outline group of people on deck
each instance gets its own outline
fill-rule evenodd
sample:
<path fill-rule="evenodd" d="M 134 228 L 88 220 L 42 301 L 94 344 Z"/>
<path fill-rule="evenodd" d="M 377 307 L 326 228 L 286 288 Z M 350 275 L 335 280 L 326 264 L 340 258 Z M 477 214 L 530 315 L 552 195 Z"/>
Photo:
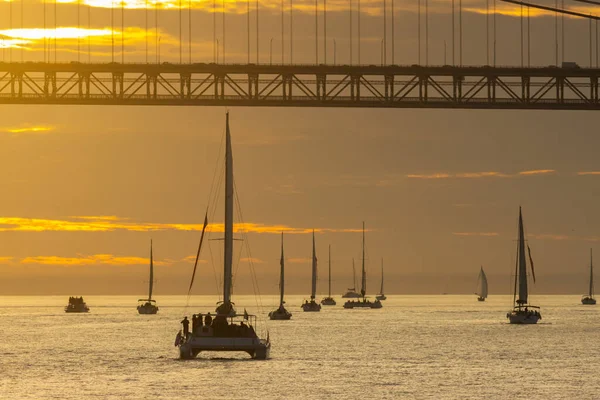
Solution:
<path fill-rule="evenodd" d="M 195 336 L 201 332 L 203 327 L 212 327 L 213 332 L 213 336 L 222 337 L 248 337 L 253 338 L 257 336 L 252 326 L 246 324 L 242 321 L 239 325 L 232 322 L 231 324 L 227 322 L 227 317 L 222 315 L 217 315 L 213 318 L 212 314 L 208 313 L 203 318 L 203 314 L 194 314 L 192 317 L 192 329 L 191 334 Z M 186 316 L 181 322 L 183 329 L 184 337 L 188 337 L 190 333 L 190 322 Z"/>
<path fill-rule="evenodd" d="M 76 305 L 83 304 L 83 298 L 81 297 L 69 297 L 69 305 Z"/>

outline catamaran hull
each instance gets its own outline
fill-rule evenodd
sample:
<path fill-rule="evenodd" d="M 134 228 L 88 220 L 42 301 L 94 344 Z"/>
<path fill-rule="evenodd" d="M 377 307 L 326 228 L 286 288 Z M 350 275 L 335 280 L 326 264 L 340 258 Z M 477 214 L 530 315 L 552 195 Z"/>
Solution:
<path fill-rule="evenodd" d="M 223 338 L 201 337 L 192 337 L 179 346 L 180 359 L 194 359 L 201 351 L 234 352 L 246 352 L 254 359 L 261 360 L 265 360 L 269 358 L 271 345 L 269 341 L 256 338 Z"/>
<path fill-rule="evenodd" d="M 77 309 L 69 308 L 65 308 L 65 312 L 68 313 L 87 313 L 89 312 L 89 308 L 87 307 L 83 308 L 75 308 Z"/>
<path fill-rule="evenodd" d="M 348 292 L 343 295 L 342 294 L 342 298 L 359 298 L 361 297 L 359 293 L 352 292 Z"/>
<path fill-rule="evenodd" d="M 535 324 L 541 319 L 541 315 L 537 314 L 529 313 L 518 313 L 512 312 L 507 314 L 507 318 L 509 319 L 510 324 Z"/>
<path fill-rule="evenodd" d="M 378 301 L 371 303 L 373 302 L 371 302 L 349 301 L 345 303 L 343 307 L 346 309 L 363 308 L 374 309 L 378 309 L 382 308 L 382 304 Z"/>
<path fill-rule="evenodd" d="M 581 301 L 583 305 L 595 305 L 596 303 L 596 299 L 587 297 L 588 298 L 583 298 Z"/>
<path fill-rule="evenodd" d="M 148 307 L 144 306 L 139 306 L 137 309 L 139 314 L 149 315 L 156 314 L 158 314 L 157 313 L 159 309 L 157 306 Z"/>
<path fill-rule="evenodd" d="M 325 298 L 321 300 L 321 304 L 324 305 L 329 305 L 327 306 L 335 305 L 337 304 L 335 300 L 332 298 Z"/>
<path fill-rule="evenodd" d="M 309 303 L 307 304 L 303 304 L 302 307 L 303 311 L 306 312 L 320 312 L 321 308 L 321 305 L 316 303 Z"/>

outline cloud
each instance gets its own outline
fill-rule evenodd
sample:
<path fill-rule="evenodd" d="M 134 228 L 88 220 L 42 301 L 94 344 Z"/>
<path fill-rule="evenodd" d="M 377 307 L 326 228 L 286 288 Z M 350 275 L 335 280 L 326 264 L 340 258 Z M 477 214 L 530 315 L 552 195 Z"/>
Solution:
<path fill-rule="evenodd" d="M 522 176 L 541 175 L 552 174 L 556 173 L 556 171 L 552 169 L 542 169 L 540 170 L 534 170 L 522 171 L 518 173 L 518 174 Z"/>
<path fill-rule="evenodd" d="M 576 175 L 583 176 L 590 176 L 599 175 L 600 177 L 600 171 L 581 171 L 576 173 L 578 174 Z"/>
<path fill-rule="evenodd" d="M 285 261 L 287 263 L 300 263 L 300 264 L 304 263 L 308 263 L 312 261 L 312 259 L 310 258 L 286 258 Z"/>
<path fill-rule="evenodd" d="M 559 241 L 565 240 L 569 240 L 574 239 L 574 237 L 570 237 L 566 235 L 554 234 L 528 234 L 528 237 L 543 240 L 561 240 Z"/>
<path fill-rule="evenodd" d="M 0 264 L 12 264 L 14 257 L 6 256 L 0 256 Z"/>
<path fill-rule="evenodd" d="M 260 264 L 264 263 L 264 261 L 260 259 L 252 257 L 245 257 L 240 259 L 241 262 L 247 262 L 255 264 Z"/>
<path fill-rule="evenodd" d="M 109 232 L 122 230 L 138 232 L 159 231 L 202 231 L 203 224 L 155 223 L 137 222 L 115 216 L 73 216 L 66 220 L 45 219 L 37 218 L 5 217 L 0 217 L 0 231 L 37 232 L 53 231 L 68 232 Z M 312 233 L 313 229 L 317 233 L 352 233 L 361 232 L 361 228 L 303 228 L 291 227 L 284 225 L 267 225 L 259 223 L 236 223 L 234 227 L 234 232 L 277 234 L 283 232 L 289 234 L 305 234 Z M 208 224 L 208 232 L 224 232 L 224 224 L 220 223 Z"/>
<path fill-rule="evenodd" d="M 466 237 L 494 237 L 499 236 L 499 233 L 495 232 L 452 232 L 452 235 Z"/>
<path fill-rule="evenodd" d="M 521 171 L 514 174 L 510 174 L 494 171 L 473 172 L 451 173 L 444 172 L 428 174 L 409 174 L 405 176 L 410 179 L 424 179 L 428 180 L 443 179 L 471 179 L 494 178 L 509 178 L 538 175 L 554 174 L 557 171 L 550 169 L 541 169 L 539 170 L 533 170 Z"/>
<path fill-rule="evenodd" d="M 20 264 L 58 265 L 63 266 L 75 266 L 98 265 L 113 265 L 117 266 L 136 265 L 149 265 L 149 258 L 130 256 L 123 257 L 110 254 L 97 254 L 87 256 L 79 255 L 75 257 L 47 256 L 39 256 L 27 257 L 20 260 Z M 154 265 L 171 265 L 167 262 L 154 260 Z"/>
<path fill-rule="evenodd" d="M 29 134 L 33 133 L 40 134 L 44 134 L 54 130 L 55 128 L 51 126 L 32 125 L 34 126 L 9 127 L 0 128 L 0 132 L 9 133 L 14 135 L 21 134 Z"/>

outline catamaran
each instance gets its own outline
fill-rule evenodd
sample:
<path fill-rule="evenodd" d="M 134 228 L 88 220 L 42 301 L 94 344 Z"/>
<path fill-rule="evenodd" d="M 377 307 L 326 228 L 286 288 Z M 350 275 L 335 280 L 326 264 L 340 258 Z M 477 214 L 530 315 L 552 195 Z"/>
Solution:
<path fill-rule="evenodd" d="M 582 304 L 587 305 L 594 305 L 596 304 L 596 300 L 594 297 L 593 273 L 593 266 L 592 249 L 590 249 L 590 270 L 589 289 L 588 294 L 583 296 L 581 300 Z"/>
<path fill-rule="evenodd" d="M 224 248 L 223 300 L 217 304 L 216 314 L 206 313 L 195 314 L 192 318 L 192 331 L 189 330 L 189 321 L 186 316 L 182 322 L 183 330 L 178 333 L 175 340 L 175 344 L 179 349 L 180 359 L 190 359 L 196 357 L 201 351 L 243 351 L 249 354 L 252 358 L 263 360 L 269 358 L 271 344 L 268 332 L 266 339 L 258 336 L 254 328 L 257 320 L 255 315 L 248 314 L 244 309 L 244 315 L 238 315 L 231 298 L 233 275 L 232 271 L 233 251 L 233 219 L 234 193 L 233 164 L 231 138 L 229 124 L 229 114 L 226 113 L 225 170 L 225 203 Z M 188 291 L 188 296 L 192 287 L 204 236 L 208 223 L 206 215 L 191 281 Z"/>
<path fill-rule="evenodd" d="M 352 259 L 353 277 L 353 281 L 354 285 L 352 288 L 348 288 L 346 293 L 340 297 L 345 298 L 360 298 L 360 294 L 356 292 L 356 277 L 354 259 Z"/>
<path fill-rule="evenodd" d="M 280 292 L 280 303 L 278 309 L 270 312 L 269 316 L 271 320 L 290 320 L 292 315 L 290 312 L 285 309 L 284 304 L 285 303 L 284 298 L 284 256 L 283 235 L 282 231 L 281 238 L 281 250 L 280 269 L 280 280 L 279 284 Z"/>
<path fill-rule="evenodd" d="M 517 260 L 515 274 L 515 279 L 513 299 L 514 309 L 506 314 L 511 324 L 536 324 L 542 318 L 538 306 L 534 306 L 528 303 L 528 294 L 527 265 L 525 251 L 525 242 L 522 213 L 519 207 L 519 220 L 517 252 Z M 535 275 L 533 262 L 529 247 L 527 245 L 533 280 L 535 284 Z"/>
<path fill-rule="evenodd" d="M 313 238 L 312 261 L 312 279 L 311 292 L 310 303 L 307 299 L 302 306 L 303 311 L 308 312 L 319 312 L 321 309 L 321 305 L 315 301 L 316 296 L 317 274 L 317 260 L 316 253 L 315 240 L 314 229 L 313 234 L 312 240 Z"/>
<path fill-rule="evenodd" d="M 139 299 L 137 309 L 139 314 L 156 314 L 160 308 L 156 305 L 156 301 L 152 299 L 153 285 L 153 260 L 152 241 L 151 239 L 150 256 L 150 261 L 149 284 L 149 293 L 147 299 Z"/>
<path fill-rule="evenodd" d="M 381 264 L 381 285 L 380 292 L 376 297 L 377 300 L 386 300 L 387 298 L 384 293 L 384 280 L 383 263 L 383 259 L 382 257 Z"/>
<path fill-rule="evenodd" d="M 488 284 L 486 275 L 482 267 L 481 266 L 480 272 L 478 278 L 477 291 L 475 294 L 479 295 L 478 296 L 477 300 L 481 302 L 485 301 L 488 295 Z"/>
<path fill-rule="evenodd" d="M 321 304 L 326 305 L 336 305 L 336 301 L 331 297 L 331 245 L 329 245 L 329 257 L 328 268 L 329 272 L 328 277 L 329 284 L 328 289 L 329 287 L 328 297 L 324 298 L 321 300 Z"/>
<path fill-rule="evenodd" d="M 69 301 L 67 306 L 65 308 L 65 312 L 68 313 L 85 313 L 89 312 L 89 308 L 85 302 L 82 297 L 69 297 Z"/>
<path fill-rule="evenodd" d="M 367 300 L 366 296 L 366 281 L 365 258 L 365 225 L 363 221 L 362 236 L 362 265 L 361 288 L 361 296 L 362 300 L 349 300 L 344 303 L 344 308 L 348 309 L 359 308 L 382 308 L 382 304 L 380 300 L 376 299 L 374 302 Z"/>

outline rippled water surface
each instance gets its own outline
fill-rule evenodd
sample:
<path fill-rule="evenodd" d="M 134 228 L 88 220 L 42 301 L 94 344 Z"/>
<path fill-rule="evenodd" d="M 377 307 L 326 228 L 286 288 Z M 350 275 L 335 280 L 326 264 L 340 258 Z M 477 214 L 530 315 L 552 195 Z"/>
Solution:
<path fill-rule="evenodd" d="M 183 315 L 214 310 L 214 298 L 196 296 L 186 309 L 186 297 L 171 296 L 157 297 L 160 313 L 154 316 L 137 315 L 135 297 L 85 297 L 92 311 L 88 314 L 65 314 L 62 310 L 67 297 L 0 297 L 0 399 L 185 399 L 198 398 L 257 399 L 356 399 L 429 398 L 433 399 L 498 398 L 547 399 L 600 398 L 600 381 L 598 367 L 600 360 L 600 306 L 581 306 L 578 296 L 536 296 L 533 301 L 542 306 L 543 321 L 536 326 L 508 325 L 505 315 L 511 301 L 510 296 L 494 296 L 484 303 L 477 302 L 475 296 L 389 296 L 381 310 L 344 310 L 338 297 L 338 306 L 326 307 L 319 313 L 303 313 L 300 309 L 301 297 L 288 297 L 288 309 L 294 313 L 291 321 L 261 321 L 269 331 L 273 346 L 270 361 L 252 361 L 245 354 L 207 353 L 192 361 L 179 361 L 173 342 Z M 254 297 L 237 296 L 238 311 L 258 312 Z M 261 314 L 266 315 L 276 301 L 276 297 L 267 297 Z"/>

